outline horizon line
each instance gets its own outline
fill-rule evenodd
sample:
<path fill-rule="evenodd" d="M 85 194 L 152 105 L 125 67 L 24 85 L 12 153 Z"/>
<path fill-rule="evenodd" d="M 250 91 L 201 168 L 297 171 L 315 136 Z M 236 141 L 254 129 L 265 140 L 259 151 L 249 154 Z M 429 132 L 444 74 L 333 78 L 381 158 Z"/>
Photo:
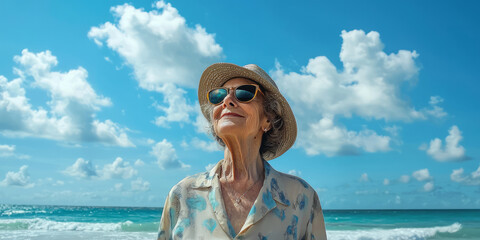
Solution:
<path fill-rule="evenodd" d="M 417 211 L 428 210 L 435 211 L 441 210 L 445 211 L 452 210 L 480 210 L 480 208 L 405 208 L 401 209 L 395 208 L 371 209 L 367 208 L 363 209 L 361 208 L 357 209 L 351 208 L 346 208 L 342 209 L 322 209 L 322 211 Z M 129 206 L 123 205 L 125 206 L 117 205 L 108 206 L 96 205 L 79 205 L 57 204 L 20 204 L 0 203 L 0 206 L 8 205 L 15 206 L 35 206 L 58 207 L 84 207 L 107 208 L 154 208 L 163 209 L 163 207 L 136 206 Z"/>

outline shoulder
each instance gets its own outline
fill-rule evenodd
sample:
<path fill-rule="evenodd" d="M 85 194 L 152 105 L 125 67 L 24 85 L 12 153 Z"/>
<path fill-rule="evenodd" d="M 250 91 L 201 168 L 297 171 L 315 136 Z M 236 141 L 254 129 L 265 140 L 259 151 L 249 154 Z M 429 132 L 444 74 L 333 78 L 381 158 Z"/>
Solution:
<path fill-rule="evenodd" d="M 278 176 L 287 184 L 290 186 L 294 186 L 300 188 L 313 190 L 313 188 L 303 179 L 299 177 L 281 172 L 279 172 L 277 171 Z"/>
<path fill-rule="evenodd" d="M 317 195 L 314 189 L 306 181 L 299 177 L 277 171 L 273 169 L 270 165 L 266 165 L 266 172 L 268 175 L 269 181 L 267 183 L 272 191 L 277 193 L 279 197 L 278 198 L 281 202 L 286 203 L 294 203 L 299 201 L 302 202 L 302 199 L 315 199 Z M 309 201 L 307 202 L 313 203 L 313 201 Z"/>
<path fill-rule="evenodd" d="M 320 203 L 318 195 L 314 189 L 306 181 L 299 177 L 284 173 L 278 172 L 277 173 L 279 193 L 279 200 L 284 203 L 291 203 L 289 205 L 295 210 L 300 210 L 304 209 L 309 211 L 321 209 Z M 282 192 L 283 191 L 284 196 L 282 199 Z"/>
<path fill-rule="evenodd" d="M 198 173 L 194 175 L 186 177 L 177 183 L 172 189 L 172 191 L 177 191 L 181 189 L 188 189 L 201 188 L 208 187 L 211 185 L 211 181 L 213 177 L 214 176 L 211 176 L 209 172 L 201 172 L 203 173 Z"/>
<path fill-rule="evenodd" d="M 311 185 L 309 184 L 303 179 L 299 177 L 281 172 L 276 171 L 276 175 L 279 182 L 281 181 L 283 186 L 287 191 L 300 192 L 307 193 L 311 195 L 315 193 L 315 191 Z"/>
<path fill-rule="evenodd" d="M 306 181 L 299 177 L 281 172 L 274 169 L 269 163 L 265 161 L 264 163 L 265 173 L 266 177 L 270 178 L 274 181 L 278 181 L 280 185 L 284 187 L 291 188 L 298 188 L 304 190 L 309 190 L 313 191 L 313 189 Z"/>

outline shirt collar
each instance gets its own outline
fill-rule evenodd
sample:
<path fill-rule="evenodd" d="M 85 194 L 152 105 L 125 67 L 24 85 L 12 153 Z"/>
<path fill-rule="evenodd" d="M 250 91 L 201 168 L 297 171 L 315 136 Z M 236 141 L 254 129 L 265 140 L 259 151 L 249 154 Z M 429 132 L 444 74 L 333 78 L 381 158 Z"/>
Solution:
<path fill-rule="evenodd" d="M 271 211 L 281 219 L 285 218 L 285 213 L 284 208 L 278 208 L 279 205 L 290 206 L 290 201 L 288 197 L 284 191 L 282 191 L 286 189 L 284 185 L 283 178 L 282 174 L 273 169 L 269 163 L 264 160 L 265 179 L 262 187 L 255 201 L 239 234 L 246 232 L 251 226 L 260 220 Z"/>
<path fill-rule="evenodd" d="M 265 175 L 263 185 L 248 215 L 244 225 L 238 234 L 241 234 L 248 230 L 250 226 L 254 224 L 264 217 L 268 213 L 273 210 L 275 214 L 281 218 L 285 216 L 285 211 L 277 209 L 277 203 L 287 206 L 289 206 L 290 202 L 289 198 L 283 190 L 285 190 L 282 174 L 276 171 L 267 161 L 263 160 Z M 220 183 L 218 178 L 221 164 L 222 164 L 223 160 L 221 160 L 209 171 L 200 174 L 196 176 L 196 180 L 191 187 L 198 189 L 203 188 L 210 188 L 209 193 L 209 200 L 219 223 L 227 234 L 229 234 L 234 239 L 236 235 L 228 220 L 226 212 L 223 208 L 218 209 L 219 206 L 223 206 L 217 199 L 221 198 L 219 190 L 220 186 L 219 185 Z"/>
<path fill-rule="evenodd" d="M 286 189 L 284 185 L 283 179 L 281 173 L 280 173 L 274 169 L 273 168 L 268 162 L 264 160 L 265 178 L 264 183 L 264 187 L 262 187 L 262 191 L 264 188 L 268 191 L 271 192 L 273 199 L 277 202 L 282 204 L 286 206 L 290 206 L 290 202 L 286 193 L 282 190 Z"/>
<path fill-rule="evenodd" d="M 275 201 L 284 205 L 289 206 L 290 202 L 287 195 L 281 190 L 285 189 L 280 173 L 274 169 L 267 161 L 263 160 L 264 167 L 265 173 L 265 177 L 262 188 L 259 193 L 259 197 L 262 197 L 261 194 L 269 194 Z M 209 171 L 200 174 L 197 178 L 192 187 L 195 188 L 207 188 L 212 187 L 212 179 L 219 176 L 220 167 L 223 161 L 221 160 Z"/>
<path fill-rule="evenodd" d="M 207 188 L 212 187 L 212 179 L 215 177 L 219 176 L 218 170 L 219 172 L 221 164 L 223 161 L 224 160 L 220 160 L 211 170 L 200 174 L 200 175 L 196 177 L 196 181 L 193 183 L 192 187 L 195 188 Z"/>

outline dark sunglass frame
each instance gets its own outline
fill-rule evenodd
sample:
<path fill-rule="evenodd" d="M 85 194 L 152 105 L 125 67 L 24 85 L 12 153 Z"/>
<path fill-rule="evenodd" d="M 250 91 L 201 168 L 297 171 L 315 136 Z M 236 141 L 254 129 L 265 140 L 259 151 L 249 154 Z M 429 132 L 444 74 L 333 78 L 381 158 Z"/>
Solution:
<path fill-rule="evenodd" d="M 255 84 L 245 84 L 238 86 L 229 88 L 223 87 L 218 87 L 210 90 L 207 94 L 207 99 L 211 104 L 216 105 L 223 103 L 224 99 L 230 94 L 230 90 L 233 90 L 234 96 L 237 101 L 241 103 L 248 103 L 252 101 L 256 98 L 258 92 L 260 92 L 263 96 L 264 94 L 260 88 L 260 86 Z M 238 99 L 236 94 L 236 90 L 241 87 L 243 87 L 244 86 L 255 86 L 255 91 L 254 95 L 250 100 L 244 101 Z M 219 89 L 224 89 L 226 90 L 226 94 L 220 102 L 216 103 L 212 103 L 210 99 L 210 94 L 214 91 Z"/>

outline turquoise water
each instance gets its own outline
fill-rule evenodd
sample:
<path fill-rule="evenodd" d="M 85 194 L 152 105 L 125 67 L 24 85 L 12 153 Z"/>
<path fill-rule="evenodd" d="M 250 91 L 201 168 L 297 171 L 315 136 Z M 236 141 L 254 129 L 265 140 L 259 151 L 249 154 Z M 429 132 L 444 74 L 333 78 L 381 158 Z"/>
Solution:
<path fill-rule="evenodd" d="M 106 207 L 43 206 L 23 205 L 0 205 L 0 239 L 47 239 L 51 240 L 62 239 L 100 239 L 155 239 L 162 208 Z M 324 210 L 328 238 L 334 240 L 341 239 L 350 240 L 374 240 L 378 239 L 399 240 L 444 239 L 480 239 L 480 210 Z"/>
<path fill-rule="evenodd" d="M 480 210 L 337 210 L 324 211 L 329 239 L 360 239 L 364 240 L 371 239 L 458 239 L 480 239 Z"/>

